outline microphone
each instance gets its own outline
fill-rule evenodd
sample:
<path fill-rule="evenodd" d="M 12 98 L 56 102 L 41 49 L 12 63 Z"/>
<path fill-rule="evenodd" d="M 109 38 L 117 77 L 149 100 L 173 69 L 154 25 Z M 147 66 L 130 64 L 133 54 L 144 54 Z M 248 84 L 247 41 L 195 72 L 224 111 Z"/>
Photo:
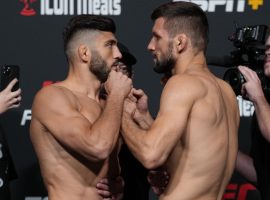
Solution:
<path fill-rule="evenodd" d="M 207 56 L 206 59 L 208 65 L 212 65 L 224 67 L 231 67 L 235 65 L 236 64 L 233 58 L 230 56 L 216 57 L 218 56 Z"/>

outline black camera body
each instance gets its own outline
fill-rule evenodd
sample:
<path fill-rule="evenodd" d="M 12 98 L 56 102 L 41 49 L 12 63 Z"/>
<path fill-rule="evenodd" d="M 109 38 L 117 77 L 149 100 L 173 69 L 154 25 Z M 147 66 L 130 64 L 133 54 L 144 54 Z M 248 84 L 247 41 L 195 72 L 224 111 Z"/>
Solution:
<path fill-rule="evenodd" d="M 236 49 L 230 53 L 230 59 L 232 63 L 232 67 L 225 72 L 223 79 L 230 84 L 234 91 L 236 95 L 241 95 L 241 91 L 242 85 L 245 81 L 244 77 L 237 68 L 236 66 L 243 65 L 248 67 L 256 72 L 258 76 L 261 81 L 264 92 L 268 94 L 270 90 L 270 85 L 268 79 L 264 74 L 264 70 L 263 65 L 264 67 L 265 53 L 265 42 L 268 32 L 268 26 L 264 25 L 258 25 L 254 26 L 248 26 L 237 28 L 234 34 L 228 38 L 233 44 Z"/>

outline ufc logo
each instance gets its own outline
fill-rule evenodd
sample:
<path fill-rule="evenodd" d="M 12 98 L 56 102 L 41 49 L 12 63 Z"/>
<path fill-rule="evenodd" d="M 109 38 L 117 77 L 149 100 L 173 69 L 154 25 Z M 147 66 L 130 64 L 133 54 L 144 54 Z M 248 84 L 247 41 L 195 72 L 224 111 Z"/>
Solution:
<path fill-rule="evenodd" d="M 240 184 L 242 185 L 236 184 L 229 184 L 227 187 L 222 200 L 247 200 L 248 192 L 253 191 L 257 190 L 256 189 L 253 185 L 247 183 L 245 184 Z"/>

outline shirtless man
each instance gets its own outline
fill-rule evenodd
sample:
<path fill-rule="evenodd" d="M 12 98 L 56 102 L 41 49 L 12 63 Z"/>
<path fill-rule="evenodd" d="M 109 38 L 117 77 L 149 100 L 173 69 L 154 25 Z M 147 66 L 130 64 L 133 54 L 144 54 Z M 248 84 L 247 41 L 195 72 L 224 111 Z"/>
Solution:
<path fill-rule="evenodd" d="M 30 130 L 31 139 L 38 158 L 43 178 L 48 194 L 50 200 L 99 200 L 103 199 L 98 193 L 96 189 L 96 185 L 101 178 L 107 177 L 113 179 L 119 175 L 119 170 L 116 150 L 123 108 L 124 100 L 130 92 L 132 85 L 131 79 L 121 73 L 110 69 L 118 62 L 122 55 L 117 46 L 117 41 L 114 35 L 115 29 L 115 23 L 109 18 L 100 16 L 86 15 L 82 15 L 71 18 L 64 31 L 64 46 L 69 65 L 69 70 L 67 78 L 64 81 L 45 87 L 38 92 L 34 100 L 32 108 L 32 118 Z M 103 109 L 101 108 L 99 98 L 100 87 L 103 82 L 108 95 L 107 101 Z"/>
<path fill-rule="evenodd" d="M 208 23 L 205 13 L 195 4 L 184 2 L 170 2 L 155 9 L 151 16 L 154 21 L 152 38 L 148 46 L 154 57 L 156 72 L 168 74 L 170 70 L 172 75 L 167 82 L 162 92 L 159 113 L 154 121 L 145 107 L 147 98 L 143 91 L 133 89 L 124 105 L 124 111 L 122 120 L 123 136 L 127 144 L 137 159 L 148 169 L 153 169 L 163 165 L 167 168 L 170 178 L 169 182 L 165 190 L 160 196 L 160 200 L 220 200 L 233 172 L 237 153 L 237 134 L 239 123 L 239 113 L 236 98 L 231 88 L 228 84 L 214 76 L 209 70 L 206 63 L 205 54 L 208 38 Z"/>

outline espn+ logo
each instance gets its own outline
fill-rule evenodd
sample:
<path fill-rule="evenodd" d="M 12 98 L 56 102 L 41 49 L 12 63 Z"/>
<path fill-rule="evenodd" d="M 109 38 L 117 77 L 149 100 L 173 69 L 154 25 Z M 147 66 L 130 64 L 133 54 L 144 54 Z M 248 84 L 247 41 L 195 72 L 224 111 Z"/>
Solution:
<path fill-rule="evenodd" d="M 225 12 L 244 12 L 247 4 L 251 9 L 255 11 L 256 11 L 264 4 L 264 0 L 172 0 L 175 2 L 180 1 L 191 2 L 197 4 L 206 12 L 215 12 L 217 8 L 222 8 L 222 6 L 225 10 Z"/>

